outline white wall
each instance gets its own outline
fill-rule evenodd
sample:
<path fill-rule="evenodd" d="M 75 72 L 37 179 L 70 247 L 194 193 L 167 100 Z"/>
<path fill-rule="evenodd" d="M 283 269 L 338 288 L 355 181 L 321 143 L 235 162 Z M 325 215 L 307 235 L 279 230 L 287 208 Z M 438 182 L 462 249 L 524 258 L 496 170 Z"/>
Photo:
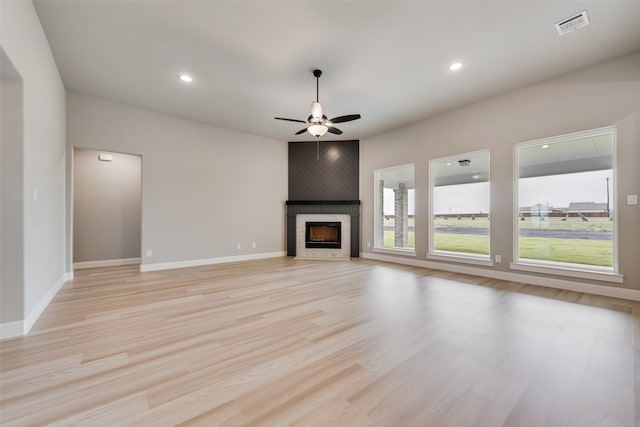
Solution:
<path fill-rule="evenodd" d="M 416 164 L 416 251 L 418 260 L 425 260 L 428 247 L 428 160 L 489 148 L 491 157 L 491 253 L 502 255 L 502 263 L 494 265 L 493 269 L 508 272 L 513 250 L 513 169 L 514 145 L 526 141 L 612 125 L 618 125 L 618 182 L 619 266 L 625 282 L 620 285 L 607 282 L 591 281 L 600 285 L 640 289 L 640 206 L 626 206 L 626 194 L 640 194 L 640 69 L 640 52 L 626 56 L 515 91 L 361 141 L 360 152 L 360 194 L 362 201 L 362 234 L 364 253 L 372 253 L 366 242 L 374 243 L 374 190 L 373 175 L 375 169 L 410 163 Z"/>
<path fill-rule="evenodd" d="M 5 74 L 5 67 L 12 67 L 7 58 L 2 56 L 2 80 L 0 88 L 0 137 L 1 141 L 0 158 L 0 273 L 0 324 L 23 321 L 24 315 L 24 308 L 22 303 L 24 299 L 23 256 L 23 163 L 22 80 L 6 79 Z"/>
<path fill-rule="evenodd" d="M 65 227 L 65 91 L 48 43 L 32 3 L 26 1 L 2 2 L 0 6 L 0 45 L 22 79 L 23 85 L 23 119 L 24 237 L 24 301 L 13 301 L 24 306 L 25 330 L 29 328 L 64 281 Z M 33 188 L 38 189 L 38 200 L 32 200 Z"/>
<path fill-rule="evenodd" d="M 73 154 L 74 194 L 73 263 L 90 263 L 96 261 L 116 260 L 120 261 L 140 257 L 141 209 L 141 156 L 86 149 L 75 149 Z M 109 154 L 113 161 L 99 161 L 99 154 Z"/>
<path fill-rule="evenodd" d="M 142 253 L 152 249 L 152 258 L 142 257 L 143 270 L 151 265 L 240 256 L 251 256 L 284 251 L 285 202 L 287 195 L 287 143 L 242 133 L 81 95 L 69 93 L 67 97 L 68 143 L 72 146 L 142 155 Z"/>

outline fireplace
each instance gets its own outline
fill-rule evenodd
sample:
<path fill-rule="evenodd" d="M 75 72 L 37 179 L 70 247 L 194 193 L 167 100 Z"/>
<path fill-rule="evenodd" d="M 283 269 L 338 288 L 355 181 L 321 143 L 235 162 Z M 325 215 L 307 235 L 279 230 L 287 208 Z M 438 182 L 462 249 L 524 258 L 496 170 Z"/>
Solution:
<path fill-rule="evenodd" d="M 356 201 L 287 201 L 287 255 L 309 259 L 346 259 L 359 256 L 360 202 Z M 325 223 L 340 224 L 340 233 L 337 239 L 339 244 L 329 247 L 324 241 L 315 247 L 310 248 L 305 244 L 309 240 L 306 223 Z"/>
<path fill-rule="evenodd" d="M 305 248 L 316 248 L 337 249 L 341 248 L 341 222 L 305 222 Z"/>

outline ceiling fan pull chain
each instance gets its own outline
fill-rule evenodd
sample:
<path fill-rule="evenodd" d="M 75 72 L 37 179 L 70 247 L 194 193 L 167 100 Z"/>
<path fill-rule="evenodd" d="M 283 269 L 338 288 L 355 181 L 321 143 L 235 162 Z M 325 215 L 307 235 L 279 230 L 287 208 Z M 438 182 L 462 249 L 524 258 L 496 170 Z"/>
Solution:
<path fill-rule="evenodd" d="M 317 160 L 319 160 L 319 137 L 316 137 L 317 141 Z"/>

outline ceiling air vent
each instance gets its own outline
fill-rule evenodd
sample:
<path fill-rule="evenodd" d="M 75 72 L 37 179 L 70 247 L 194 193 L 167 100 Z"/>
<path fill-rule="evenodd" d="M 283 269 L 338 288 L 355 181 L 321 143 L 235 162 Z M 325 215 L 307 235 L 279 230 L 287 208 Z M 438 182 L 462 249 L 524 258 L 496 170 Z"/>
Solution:
<path fill-rule="evenodd" d="M 586 9 L 583 11 L 578 13 L 555 24 L 555 27 L 557 31 L 561 36 L 580 28 L 589 24 L 589 20 Z"/>

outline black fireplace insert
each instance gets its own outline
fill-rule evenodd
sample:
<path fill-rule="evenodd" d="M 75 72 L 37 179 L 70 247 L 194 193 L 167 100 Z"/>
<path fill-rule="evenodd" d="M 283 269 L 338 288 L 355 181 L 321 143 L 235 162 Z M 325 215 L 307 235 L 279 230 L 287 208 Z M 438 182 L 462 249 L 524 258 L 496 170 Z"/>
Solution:
<path fill-rule="evenodd" d="M 341 249 L 341 222 L 305 222 L 305 248 L 314 248 L 337 249 Z"/>

